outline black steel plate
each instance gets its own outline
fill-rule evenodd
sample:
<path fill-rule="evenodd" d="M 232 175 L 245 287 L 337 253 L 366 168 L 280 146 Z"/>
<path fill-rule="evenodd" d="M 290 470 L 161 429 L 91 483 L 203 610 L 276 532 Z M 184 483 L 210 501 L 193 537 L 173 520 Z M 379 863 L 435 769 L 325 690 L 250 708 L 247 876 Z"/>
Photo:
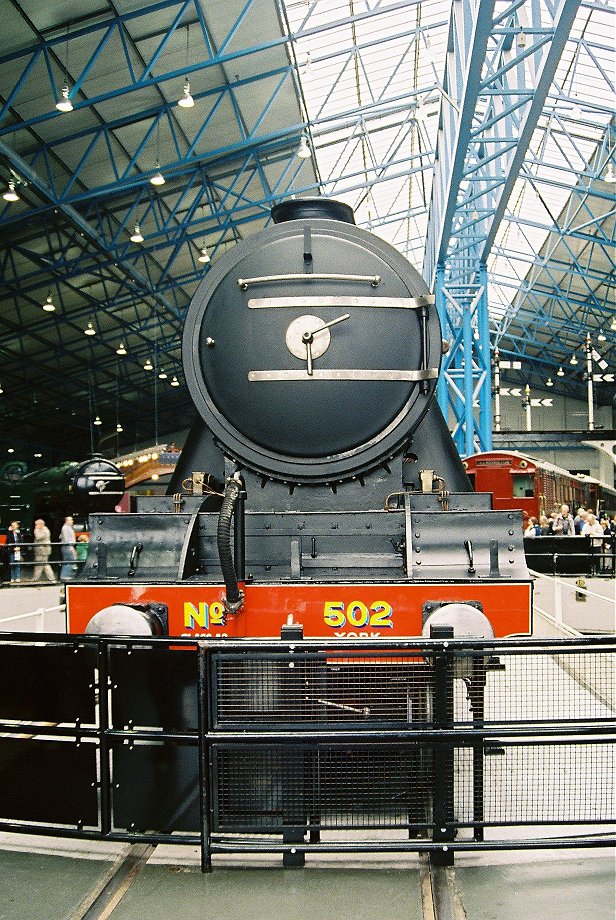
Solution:
<path fill-rule="evenodd" d="M 71 827 L 99 828 L 96 761 L 97 747 L 94 743 L 76 743 L 75 739 L 59 740 L 42 740 L 30 737 L 5 736 L 0 739 L 0 818 L 15 821 L 37 822 L 44 825 L 55 824 Z"/>
<path fill-rule="evenodd" d="M 0 720 L 43 723 L 95 724 L 95 679 L 96 651 L 94 647 L 67 643 L 54 645 L 28 646 L 6 644 L 0 645 Z"/>
<path fill-rule="evenodd" d="M 198 727 L 197 690 L 198 667 L 196 650 L 184 648 L 174 650 L 164 647 L 155 646 L 142 648 L 111 647 L 109 652 L 111 687 L 111 722 L 114 728 L 152 727 L 170 731 L 196 731 Z"/>
<path fill-rule="evenodd" d="M 130 744 L 120 743 L 113 746 L 112 759 L 113 824 L 116 829 L 124 829 L 135 832 L 156 832 L 161 833 L 184 832 L 199 832 L 200 824 L 199 799 L 199 759 L 197 746 L 184 746 L 171 743 L 145 743 L 135 742 Z"/>

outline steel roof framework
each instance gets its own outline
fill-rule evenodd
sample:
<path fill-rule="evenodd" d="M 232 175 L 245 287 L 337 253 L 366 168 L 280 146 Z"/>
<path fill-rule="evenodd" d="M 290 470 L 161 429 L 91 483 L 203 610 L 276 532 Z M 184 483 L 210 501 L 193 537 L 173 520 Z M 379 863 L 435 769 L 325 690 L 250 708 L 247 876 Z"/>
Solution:
<path fill-rule="evenodd" d="M 608 331 L 613 284 L 613 194 L 600 177 L 614 157 L 613 133 L 606 131 L 610 99 L 584 101 L 585 138 L 576 137 L 571 110 L 589 67 L 606 91 L 611 87 L 604 40 L 587 25 L 609 15 L 601 2 L 579 3 L 455 1 L 451 10 L 446 0 L 315 0 L 305 3 L 230 0 L 221 11 L 198 0 L 176 0 L 142 5 L 86 1 L 74 21 L 56 20 L 52 6 L 42 5 L 38 25 L 26 19 L 23 4 L 12 0 L 17 26 L 1 44 L 0 174 L 15 180 L 22 201 L 0 207 L 2 294 L 0 349 L 8 376 L 16 380 L 5 419 L 20 418 L 32 408 L 32 393 L 53 412 L 75 412 L 75 435 L 92 433 L 92 394 L 109 415 L 138 420 L 138 433 L 179 423 L 177 394 L 142 371 L 146 356 L 181 378 L 179 342 L 183 316 L 205 268 L 196 259 L 205 245 L 213 257 L 267 223 L 271 205 L 288 194 L 328 194 L 354 205 L 358 222 L 389 240 L 420 267 L 425 249 L 425 276 L 436 279 L 450 348 L 444 364 L 451 394 L 447 399 L 459 445 L 486 444 L 490 429 L 490 350 L 496 338 L 502 354 L 524 352 L 540 370 L 560 364 L 570 338 L 558 329 L 564 301 L 572 337 L 598 325 Z M 571 195 L 570 205 L 555 209 L 551 198 L 543 213 L 519 207 L 528 186 L 537 193 Z M 509 244 L 513 233 L 531 235 L 538 229 L 551 237 L 535 264 L 532 250 Z M 190 78 L 196 109 L 181 112 L 175 104 L 183 79 Z M 52 104 L 66 79 L 75 111 L 61 115 Z M 306 131 L 314 157 L 306 163 L 294 156 L 301 134 Z M 167 182 L 157 190 L 150 183 L 158 159 Z M 58 308 L 50 317 L 40 305 L 50 291 Z M 155 421 L 143 418 L 142 406 L 156 397 Z M 146 239 L 138 246 L 127 239 L 137 223 Z M 119 361 L 115 351 L 120 340 L 129 343 L 130 355 Z M 82 335 L 89 320 L 98 328 L 93 342 Z"/>

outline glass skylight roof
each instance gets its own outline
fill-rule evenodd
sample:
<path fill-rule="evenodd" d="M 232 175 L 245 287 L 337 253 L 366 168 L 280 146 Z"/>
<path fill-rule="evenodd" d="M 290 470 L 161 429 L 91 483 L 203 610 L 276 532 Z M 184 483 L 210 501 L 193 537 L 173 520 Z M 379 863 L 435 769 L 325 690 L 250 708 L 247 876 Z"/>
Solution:
<path fill-rule="evenodd" d="M 354 207 L 357 221 L 395 245 L 421 271 L 432 185 L 451 0 L 422 0 L 406 3 L 380 3 L 364 0 L 286 2 L 296 59 L 300 65 L 301 88 L 323 193 L 342 199 Z M 491 282 L 490 311 L 497 324 L 514 305 L 519 289 L 551 231 L 555 231 L 571 194 L 599 181 L 608 193 L 615 188 L 602 182 L 607 162 L 614 157 L 614 140 L 606 142 L 606 131 L 614 114 L 615 91 L 613 73 L 614 6 L 598 2 L 581 4 L 521 171 L 499 229 L 488 264 Z M 604 210 L 596 216 L 591 198 L 587 200 L 560 233 L 579 225 L 591 228 L 604 219 Z M 331 29 L 327 25 L 346 19 L 345 24 Z M 484 102 L 479 96 L 478 111 Z"/>

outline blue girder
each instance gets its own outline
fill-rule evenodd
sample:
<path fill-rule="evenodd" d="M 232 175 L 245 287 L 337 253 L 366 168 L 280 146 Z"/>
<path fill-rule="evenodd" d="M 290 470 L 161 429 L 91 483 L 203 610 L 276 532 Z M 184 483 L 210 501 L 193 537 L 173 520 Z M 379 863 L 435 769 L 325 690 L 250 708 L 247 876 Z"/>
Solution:
<path fill-rule="evenodd" d="M 454 434 L 459 451 L 490 450 L 492 425 L 491 378 L 485 353 L 486 343 L 480 331 L 488 328 L 488 294 L 485 267 L 551 85 L 559 61 L 580 4 L 578 0 L 531 4 L 529 10 L 522 2 L 478 4 L 469 0 L 454 3 L 449 38 L 451 51 L 441 105 L 437 159 L 428 230 L 424 276 L 435 283 L 436 297 L 447 317 L 446 335 L 452 342 L 446 377 L 451 395 L 440 389 L 440 405 L 447 415 L 453 412 Z M 468 335 L 473 319 L 479 335 Z"/>

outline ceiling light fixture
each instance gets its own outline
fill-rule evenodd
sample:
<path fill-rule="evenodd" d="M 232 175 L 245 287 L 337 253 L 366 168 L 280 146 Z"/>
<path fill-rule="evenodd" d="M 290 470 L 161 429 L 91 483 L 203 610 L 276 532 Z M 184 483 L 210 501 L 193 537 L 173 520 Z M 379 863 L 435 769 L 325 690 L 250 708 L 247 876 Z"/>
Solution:
<path fill-rule="evenodd" d="M 616 331 L 616 315 L 612 320 L 610 326 L 611 331 Z"/>
<path fill-rule="evenodd" d="M 168 379 L 168 376 L 164 369 L 161 369 L 160 373 L 158 375 L 159 379 L 163 380 Z"/>
<path fill-rule="evenodd" d="M 13 202 L 19 200 L 19 196 L 15 190 L 15 180 L 10 179 L 8 183 L 8 189 L 4 192 L 3 197 L 5 201 Z"/>
<path fill-rule="evenodd" d="M 64 62 L 64 81 L 60 92 L 60 96 L 56 101 L 55 107 L 59 111 L 65 113 L 73 110 L 73 106 L 69 91 L 68 80 L 68 68 L 69 46 L 69 28 L 67 25 L 66 32 Z"/>
<path fill-rule="evenodd" d="M 574 366 L 578 364 L 578 361 L 576 357 L 575 352 L 570 359 L 570 364 Z"/>
<path fill-rule="evenodd" d="M 551 377 L 547 377 L 549 378 L 546 381 L 546 385 L 547 387 L 551 387 L 554 385 Z"/>
<path fill-rule="evenodd" d="M 161 186 L 166 183 L 164 177 L 160 171 L 160 115 L 157 122 L 156 137 L 156 162 L 155 167 L 156 171 L 150 179 L 151 184 L 155 186 Z"/>
<path fill-rule="evenodd" d="M 100 416 L 97 415 L 94 420 L 93 424 L 96 426 L 98 426 L 102 425 L 102 420 L 101 422 Z"/>
<path fill-rule="evenodd" d="M 51 293 L 49 293 L 45 302 L 42 306 L 42 309 L 46 312 L 54 312 L 56 308 L 53 302 Z"/>
<path fill-rule="evenodd" d="M 608 165 L 604 178 L 604 181 L 608 183 L 616 183 L 616 175 L 613 168 L 611 161 Z"/>
<path fill-rule="evenodd" d="M 170 386 L 176 387 L 180 386 L 180 385 L 176 375 L 172 379 Z"/>
<path fill-rule="evenodd" d="M 144 241 L 144 238 L 141 232 L 138 224 L 136 224 L 134 228 L 133 234 L 130 236 L 130 240 L 135 243 L 140 243 Z"/>
<path fill-rule="evenodd" d="M 208 264 L 211 260 L 207 247 L 204 245 L 200 250 L 200 255 L 198 258 L 199 263 Z"/>
<path fill-rule="evenodd" d="M 194 107 L 194 100 L 190 92 L 190 85 L 188 77 L 186 77 L 184 82 L 182 95 L 178 101 L 178 106 L 185 108 L 190 108 Z M 188 24 L 186 28 L 186 44 L 185 64 L 188 69 L 189 43 L 189 36 L 190 24 Z"/>
<path fill-rule="evenodd" d="M 601 328 L 597 337 L 597 341 L 601 342 L 605 342 L 606 341 L 606 337 Z"/>
<path fill-rule="evenodd" d="M 61 90 L 61 94 L 55 105 L 56 109 L 65 113 L 73 111 L 73 105 L 70 97 L 68 84 L 66 80 Z"/>
<path fill-rule="evenodd" d="M 150 359 L 148 358 L 147 357 L 146 361 L 143 366 L 143 369 L 147 371 L 151 371 L 153 370 L 153 366 Z"/>
<path fill-rule="evenodd" d="M 0 384 L 0 396 L 4 392 L 2 387 Z"/>
<path fill-rule="evenodd" d="M 165 184 L 165 179 L 160 170 L 160 164 L 158 160 L 156 162 L 156 172 L 150 179 L 150 183 L 155 186 L 161 186 Z"/>
<path fill-rule="evenodd" d="M 121 424 L 119 423 L 117 423 L 116 428 L 117 433 L 119 433 L 123 432 L 123 428 Z"/>
<path fill-rule="evenodd" d="M 185 108 L 192 108 L 195 104 L 194 99 L 190 92 L 190 84 L 188 79 L 186 79 L 183 86 L 183 91 L 181 96 L 178 101 L 178 106 Z"/>
<path fill-rule="evenodd" d="M 557 376 L 562 377 L 566 374 L 565 373 L 562 366 L 561 365 L 556 373 Z"/>
<path fill-rule="evenodd" d="M 119 347 L 115 350 L 118 355 L 126 355 L 127 351 L 123 343 L 120 343 Z"/>
<path fill-rule="evenodd" d="M 311 157 L 311 151 L 309 145 L 307 136 L 304 134 L 302 134 L 299 147 L 296 154 L 299 158 L 303 159 L 307 159 Z"/>
<path fill-rule="evenodd" d="M 84 332 L 85 335 L 92 336 L 96 334 L 96 331 L 93 326 L 91 322 L 89 322 Z"/>

